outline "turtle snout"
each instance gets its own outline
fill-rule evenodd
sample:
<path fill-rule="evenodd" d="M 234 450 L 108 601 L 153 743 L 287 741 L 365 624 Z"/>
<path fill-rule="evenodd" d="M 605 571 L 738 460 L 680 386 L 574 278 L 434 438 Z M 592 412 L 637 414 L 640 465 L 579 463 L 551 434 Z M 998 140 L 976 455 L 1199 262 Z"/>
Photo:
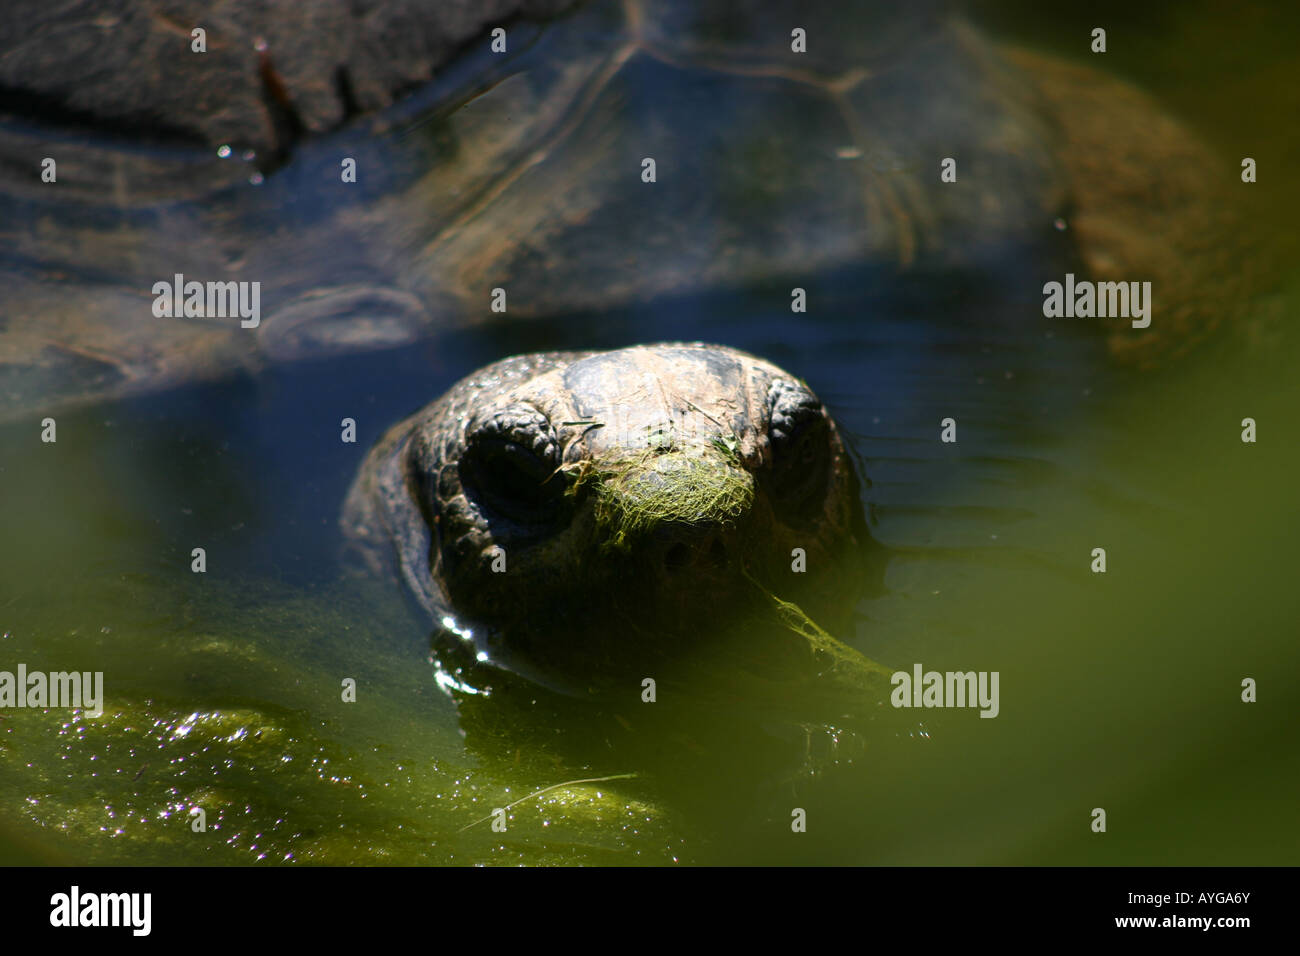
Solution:
<path fill-rule="evenodd" d="M 643 457 L 622 468 L 612 468 L 598 492 L 595 513 L 605 543 L 641 558 L 652 571 L 676 575 L 689 570 L 719 570 L 730 564 L 736 549 L 731 539 L 747 521 L 754 497 L 753 477 L 737 463 L 709 450 L 690 449 Z"/>

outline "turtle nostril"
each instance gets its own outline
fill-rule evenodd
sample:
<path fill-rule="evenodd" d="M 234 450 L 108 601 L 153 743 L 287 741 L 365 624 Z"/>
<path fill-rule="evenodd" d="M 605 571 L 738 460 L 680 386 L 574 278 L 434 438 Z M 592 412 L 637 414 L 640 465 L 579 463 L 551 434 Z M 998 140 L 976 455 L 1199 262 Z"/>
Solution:
<path fill-rule="evenodd" d="M 728 558 L 726 547 L 721 538 L 715 536 L 706 548 L 702 543 L 683 542 L 679 541 L 675 543 L 664 552 L 663 565 L 668 572 L 675 572 L 691 566 L 717 568 L 726 566 Z"/>
<path fill-rule="evenodd" d="M 691 551 L 688 545 L 678 542 L 671 547 L 665 554 L 664 559 L 665 568 L 669 571 L 675 571 L 684 568 L 690 561 Z"/>

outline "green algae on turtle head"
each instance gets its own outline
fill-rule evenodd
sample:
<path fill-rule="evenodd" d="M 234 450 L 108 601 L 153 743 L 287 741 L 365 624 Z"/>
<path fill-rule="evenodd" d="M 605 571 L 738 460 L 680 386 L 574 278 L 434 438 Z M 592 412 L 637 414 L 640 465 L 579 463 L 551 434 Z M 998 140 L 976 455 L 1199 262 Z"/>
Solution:
<path fill-rule="evenodd" d="M 669 524 L 730 526 L 750 508 L 754 499 L 753 477 L 741 465 L 735 436 L 716 436 L 708 445 L 679 444 L 671 428 L 649 433 L 644 450 L 611 454 L 577 465 L 578 475 L 573 491 L 586 487 L 594 496 L 593 512 L 598 527 L 605 532 L 607 545 L 621 549 Z"/>

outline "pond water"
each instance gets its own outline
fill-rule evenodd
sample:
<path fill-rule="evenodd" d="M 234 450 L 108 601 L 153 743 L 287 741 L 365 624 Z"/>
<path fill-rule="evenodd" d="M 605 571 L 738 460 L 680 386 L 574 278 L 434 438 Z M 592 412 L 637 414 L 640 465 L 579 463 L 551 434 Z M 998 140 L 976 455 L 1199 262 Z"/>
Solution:
<path fill-rule="evenodd" d="M 1244 864 L 1296 862 L 1300 652 L 1293 544 L 1300 520 L 1292 486 L 1300 455 L 1293 431 L 1300 398 L 1295 337 L 1216 344 L 1153 374 L 1113 369 L 1092 320 L 1044 320 L 1035 294 L 862 295 L 851 269 L 809 282 L 815 313 L 796 317 L 763 290 L 674 299 L 651 308 L 511 321 L 438 335 L 401 348 L 272 366 L 265 371 L 58 413 L 58 442 L 41 443 L 38 415 L 0 426 L 0 669 L 104 671 L 104 711 L 0 709 L 0 861 L 84 863 L 752 863 Z M 863 492 L 885 560 L 884 590 L 862 600 L 845 642 L 888 668 L 999 672 L 999 714 L 986 721 L 977 710 L 892 710 L 883 695 L 864 699 L 840 729 L 808 700 L 719 699 L 585 708 L 509 683 L 491 697 L 454 699 L 438 688 L 429 628 L 391 583 L 360 580 L 340 570 L 338 509 L 362 456 L 384 430 L 484 363 L 522 351 L 703 338 L 752 351 L 805 378 L 832 409 L 871 483 Z M 1295 253 L 1296 184 L 1280 182 L 1283 162 L 1300 154 L 1294 128 L 1296 57 L 1282 16 L 1188 9 L 1113 18 L 1111 68 L 1153 90 L 1226 156 L 1261 155 L 1259 235 L 1284 255 Z M 977 5 L 989 29 L 1050 50 L 1078 23 L 1024 18 L 1024 4 Z M 1300 302 L 1294 281 L 1258 302 L 1257 315 L 1291 318 Z M 510 804 L 507 831 L 494 832 L 487 817 Z M 358 442 L 341 443 L 339 421 L 356 419 Z M 1258 681 L 1258 703 L 1241 702 L 1243 678 Z M 941 419 L 956 419 L 957 442 L 940 442 Z M 207 572 L 191 573 L 192 548 L 206 549 Z M 1240 440 L 1244 417 L 1257 421 L 1258 442 Z M 1106 549 L 1107 573 L 1092 573 L 1093 548 Z M 1092 833 L 1093 808 L 1106 809 L 1107 833 Z M 807 833 L 790 831 L 795 808 L 807 812 Z M 343 679 L 356 680 L 356 702 L 340 699 Z"/>

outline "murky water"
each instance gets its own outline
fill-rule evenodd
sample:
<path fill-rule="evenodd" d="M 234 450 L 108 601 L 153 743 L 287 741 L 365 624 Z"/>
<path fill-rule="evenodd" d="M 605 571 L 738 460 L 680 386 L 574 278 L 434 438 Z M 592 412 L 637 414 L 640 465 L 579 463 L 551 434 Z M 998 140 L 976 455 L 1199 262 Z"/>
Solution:
<path fill-rule="evenodd" d="M 1300 459 L 1293 433 L 1300 396 L 1295 339 L 1213 348 L 1158 374 L 1114 371 L 1086 320 L 1045 321 L 1036 294 L 943 301 L 858 296 L 852 272 L 810 286 L 818 311 L 798 320 L 757 292 L 676 301 L 653 310 L 508 323 L 440 336 L 406 348 L 275 367 L 264 373 L 59 414 L 57 444 L 43 444 L 34 418 L 0 427 L 0 669 L 104 671 L 105 713 L 0 709 L 0 859 L 52 862 L 601 863 L 831 862 L 876 863 L 1292 863 L 1300 847 L 1294 807 L 1300 794 L 1294 536 L 1300 524 L 1291 484 Z M 519 350 L 616 346 L 648 337 L 707 338 L 761 354 L 808 380 L 843 424 L 864 467 L 875 538 L 886 550 L 885 593 L 863 600 L 848 643 L 889 667 L 1000 672 L 1000 713 L 988 721 L 975 710 L 894 711 L 883 698 L 862 700 L 841 734 L 804 700 L 716 699 L 616 706 L 587 711 L 515 685 L 458 705 L 436 687 L 428 629 L 393 588 L 339 573 L 337 512 L 366 448 L 386 427 L 480 365 Z M 1259 231 L 1291 251 L 1296 190 L 1275 168 L 1298 152 L 1294 129 L 1269 118 L 1294 114 L 1295 53 L 1271 42 L 1282 22 L 1261 17 L 1249 32 L 1225 12 L 1189 11 L 1112 28 L 1113 68 L 1155 89 L 1223 152 L 1273 158 Z M 1026 25 L 1014 5 L 980 12 L 1023 39 L 1053 49 L 1070 23 Z M 1300 291 L 1293 283 L 1257 305 L 1259 315 L 1295 315 Z M 1261 52 L 1241 62 L 1214 43 L 1219 35 Z M 484 819 L 515 801 L 505 834 Z M 341 418 L 357 419 L 358 443 L 339 442 Z M 939 442 L 941 419 L 957 420 L 958 442 Z M 1241 681 L 1258 681 L 1258 704 L 1241 703 Z M 206 548 L 207 573 L 190 572 L 193 547 Z M 1241 442 L 1242 418 L 1258 422 L 1258 442 Z M 807 833 L 790 832 L 793 809 L 807 811 Z M 1106 548 L 1107 573 L 1090 572 L 1096 547 Z M 1096 807 L 1107 810 L 1107 833 L 1090 831 Z M 343 679 L 357 681 L 356 703 L 341 701 Z"/>

